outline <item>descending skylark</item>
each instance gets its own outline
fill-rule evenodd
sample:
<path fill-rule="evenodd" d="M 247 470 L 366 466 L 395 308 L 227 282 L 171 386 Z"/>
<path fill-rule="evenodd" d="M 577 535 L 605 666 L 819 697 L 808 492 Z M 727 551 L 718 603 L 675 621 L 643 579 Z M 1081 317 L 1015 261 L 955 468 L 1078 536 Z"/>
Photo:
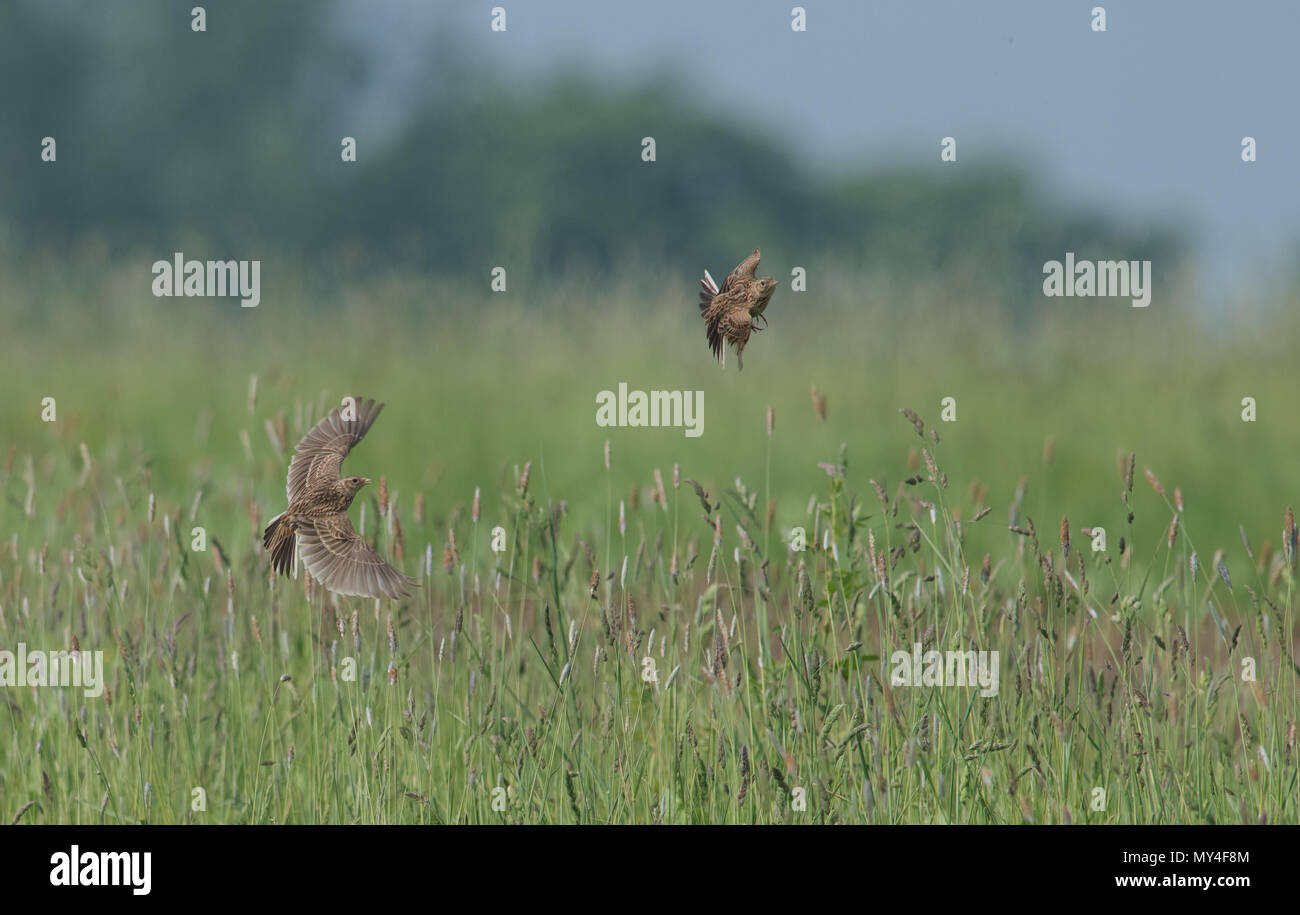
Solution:
<path fill-rule="evenodd" d="M 758 248 L 751 254 L 737 265 L 719 288 L 707 270 L 701 282 L 700 311 L 706 325 L 708 342 L 713 353 L 725 365 L 725 343 L 730 342 L 735 350 L 739 369 L 743 371 L 743 351 L 752 333 L 766 328 L 767 320 L 763 314 L 778 284 L 772 276 L 756 278 L 756 269 L 761 256 Z M 762 327 L 754 323 L 761 318 Z"/>
<path fill-rule="evenodd" d="M 273 570 L 289 575 L 293 564 L 295 541 L 301 541 L 303 562 L 314 579 L 333 592 L 349 596 L 398 598 L 407 595 L 411 580 L 387 563 L 359 536 L 350 523 L 348 510 L 357 492 L 372 480 L 359 476 L 339 477 L 342 461 L 370 428 L 385 404 L 357 397 L 343 414 L 336 407 L 299 442 L 289 467 L 287 485 L 288 509 L 269 522 L 264 534 L 264 547 L 271 553 Z"/>

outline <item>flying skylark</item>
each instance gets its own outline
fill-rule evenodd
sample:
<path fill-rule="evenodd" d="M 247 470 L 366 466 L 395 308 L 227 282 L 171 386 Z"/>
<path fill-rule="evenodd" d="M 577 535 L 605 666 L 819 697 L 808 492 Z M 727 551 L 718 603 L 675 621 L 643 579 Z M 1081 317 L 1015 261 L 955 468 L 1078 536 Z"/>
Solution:
<path fill-rule="evenodd" d="M 743 371 L 743 350 L 752 332 L 760 331 L 766 328 L 767 320 L 763 314 L 778 284 L 772 276 L 756 278 L 756 269 L 761 256 L 758 248 L 738 265 L 719 288 L 707 270 L 701 282 L 700 311 L 705 322 L 709 346 L 725 367 L 725 344 L 730 341 L 736 352 L 738 367 Z M 763 322 L 762 327 L 755 323 L 760 317 Z"/>
<path fill-rule="evenodd" d="M 330 590 L 343 595 L 398 598 L 407 595 L 411 580 L 394 568 L 365 543 L 351 525 L 347 511 L 357 492 L 372 480 L 359 476 L 340 477 L 341 464 L 352 448 L 362 439 L 385 405 L 357 397 L 341 411 L 336 408 L 300 440 L 288 469 L 287 486 L 288 509 L 269 522 L 264 534 L 264 547 L 271 553 L 273 570 L 289 575 L 293 564 L 295 541 L 301 540 L 303 563 L 314 579 Z"/>

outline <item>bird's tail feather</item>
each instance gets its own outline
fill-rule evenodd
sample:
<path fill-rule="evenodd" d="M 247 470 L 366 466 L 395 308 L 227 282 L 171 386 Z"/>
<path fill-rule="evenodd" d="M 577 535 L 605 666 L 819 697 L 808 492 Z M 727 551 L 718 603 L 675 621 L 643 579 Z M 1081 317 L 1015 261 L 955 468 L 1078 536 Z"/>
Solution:
<path fill-rule="evenodd" d="M 718 292 L 718 288 L 715 282 L 707 270 L 705 270 L 704 276 L 701 280 L 700 305 L 701 314 L 705 314 Z"/>
<path fill-rule="evenodd" d="M 292 523 L 283 523 L 284 512 L 270 521 L 265 531 L 263 545 L 271 555 L 272 569 L 288 575 L 292 568 L 296 538 Z"/>

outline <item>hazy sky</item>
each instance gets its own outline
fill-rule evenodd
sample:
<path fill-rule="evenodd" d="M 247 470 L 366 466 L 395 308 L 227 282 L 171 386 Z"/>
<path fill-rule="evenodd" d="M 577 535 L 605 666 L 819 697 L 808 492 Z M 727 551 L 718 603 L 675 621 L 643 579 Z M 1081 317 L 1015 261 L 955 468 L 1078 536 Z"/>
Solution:
<path fill-rule="evenodd" d="M 1088 200 L 1114 218 L 1141 222 L 1152 216 L 1173 217 L 1197 232 L 1199 262 L 1217 299 L 1275 270 L 1289 271 L 1300 246 L 1300 182 L 1295 171 L 1300 144 L 1300 5 L 1296 0 L 1089 2 L 1044 0 L 806 0 L 808 32 L 790 30 L 792 0 L 663 0 L 617 3 L 606 0 L 490 0 L 486 2 L 385 0 L 347 5 L 342 13 L 350 31 L 365 34 L 387 64 L 378 99 L 416 90 L 410 83 L 430 34 L 455 32 L 501 70 L 532 80 L 558 67 L 587 70 L 601 79 L 630 81 L 671 71 L 690 87 L 703 107 L 765 120 L 784 142 L 826 168 L 903 160 L 938 163 L 940 137 L 957 138 L 959 162 L 1010 152 L 1037 169 L 1045 183 L 1070 201 Z M 490 9 L 499 5 L 507 10 L 507 32 L 490 32 Z M 1247 165 L 1240 156 L 1243 136 L 1256 137 L 1259 161 Z M 1107 32 L 1091 31 L 1091 9 L 1100 4 L 1107 10 Z"/>

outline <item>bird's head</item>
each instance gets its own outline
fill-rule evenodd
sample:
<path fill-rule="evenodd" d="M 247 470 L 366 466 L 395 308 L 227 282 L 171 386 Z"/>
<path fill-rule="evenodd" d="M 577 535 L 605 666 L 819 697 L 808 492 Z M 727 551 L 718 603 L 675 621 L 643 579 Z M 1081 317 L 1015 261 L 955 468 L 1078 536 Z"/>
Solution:
<path fill-rule="evenodd" d="M 343 479 L 343 483 L 353 495 L 362 488 L 373 481 L 368 478 L 357 476 L 351 476 Z"/>
<path fill-rule="evenodd" d="M 757 297 L 750 309 L 751 316 L 756 317 L 762 314 L 779 284 L 771 275 L 759 279 L 756 284 L 757 292 Z"/>

